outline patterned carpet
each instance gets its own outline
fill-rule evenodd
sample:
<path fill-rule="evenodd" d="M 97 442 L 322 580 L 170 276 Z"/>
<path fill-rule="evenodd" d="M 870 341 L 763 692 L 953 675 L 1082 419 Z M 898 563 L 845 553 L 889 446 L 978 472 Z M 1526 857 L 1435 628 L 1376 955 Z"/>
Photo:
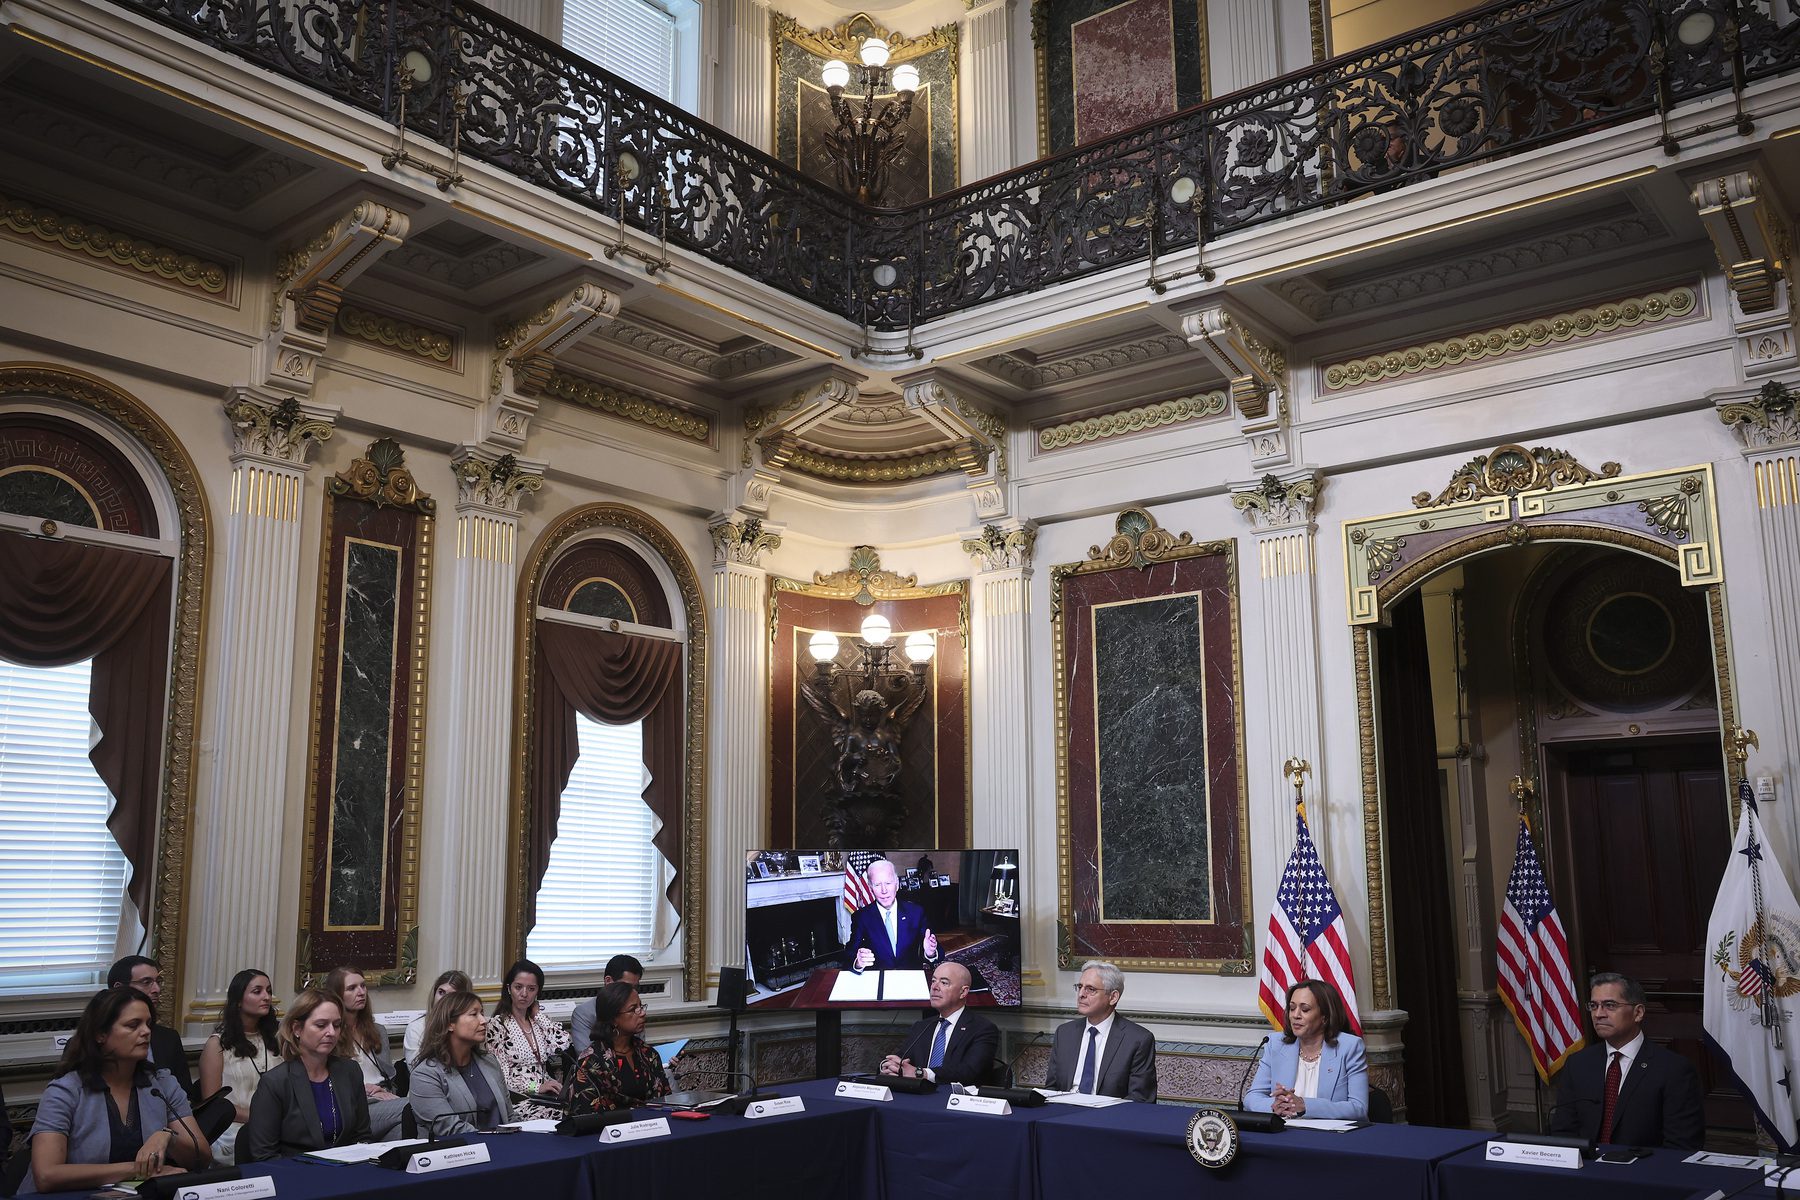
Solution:
<path fill-rule="evenodd" d="M 968 947 L 951 952 L 948 958 L 969 968 L 971 972 L 986 982 L 997 1004 L 1002 1005 L 1018 1005 L 1021 999 L 1021 979 L 1015 957 L 1011 970 L 1002 970 L 998 964 L 1003 942 L 997 937 L 988 937 Z"/>

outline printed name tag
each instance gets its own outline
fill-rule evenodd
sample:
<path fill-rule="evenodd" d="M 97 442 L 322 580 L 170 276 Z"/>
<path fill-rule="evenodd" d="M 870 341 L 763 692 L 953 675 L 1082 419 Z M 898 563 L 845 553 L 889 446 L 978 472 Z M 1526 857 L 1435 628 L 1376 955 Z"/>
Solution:
<path fill-rule="evenodd" d="M 846 1081 L 840 1081 L 837 1086 L 835 1095 L 844 1098 L 878 1101 L 892 1101 L 892 1090 L 886 1086 Z"/>
<path fill-rule="evenodd" d="M 407 1173 L 418 1174 L 430 1173 L 490 1161 L 489 1148 L 481 1142 L 467 1145 L 419 1152 L 411 1156 L 406 1169 Z"/>
<path fill-rule="evenodd" d="M 53 1035 L 52 1040 L 52 1047 L 59 1051 L 64 1050 L 67 1046 L 73 1034 L 65 1033 Z"/>
<path fill-rule="evenodd" d="M 1499 1162 L 1554 1167 L 1566 1169 L 1579 1169 L 1584 1165 L 1579 1148 L 1522 1144 L 1496 1140 L 1487 1142 L 1486 1158 L 1490 1162 Z"/>
<path fill-rule="evenodd" d="M 655 1118 L 610 1126 L 602 1132 L 600 1139 L 603 1144 L 622 1143 L 669 1135 L 671 1131 L 667 1118 Z"/>
<path fill-rule="evenodd" d="M 1010 1115 L 1012 1111 L 1010 1104 L 1006 1099 L 998 1097 L 988 1097 L 965 1094 L 952 1094 L 947 1101 L 947 1110 L 979 1113 L 990 1115 Z"/>
<path fill-rule="evenodd" d="M 753 1101 L 745 1113 L 746 1118 L 753 1119 L 806 1111 L 801 1097 L 784 1097 L 763 1101 Z"/>
<path fill-rule="evenodd" d="M 1764 1186 L 1775 1188 L 1781 1191 L 1800 1192 L 1800 1172 L 1788 1167 L 1788 1169 L 1770 1171 L 1763 1179 Z"/>
<path fill-rule="evenodd" d="M 176 1193 L 178 1200 L 219 1200 L 224 1197 L 233 1200 L 252 1200 L 263 1197 L 272 1197 L 277 1194 L 274 1178 L 267 1176 L 259 1176 L 239 1179 L 201 1184 L 180 1188 Z"/>

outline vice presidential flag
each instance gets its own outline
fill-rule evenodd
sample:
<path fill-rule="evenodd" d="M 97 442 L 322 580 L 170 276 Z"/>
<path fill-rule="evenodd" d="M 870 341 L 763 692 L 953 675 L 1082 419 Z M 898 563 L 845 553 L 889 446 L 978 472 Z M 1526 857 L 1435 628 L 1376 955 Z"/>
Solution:
<path fill-rule="evenodd" d="M 1547 1082 L 1567 1057 L 1584 1042 L 1583 1000 L 1575 990 L 1566 936 L 1553 903 L 1527 821 L 1521 813 L 1516 850 L 1499 925 L 1497 951 L 1498 991 L 1530 1047 L 1538 1077 Z"/>
<path fill-rule="evenodd" d="M 1267 937 L 1259 978 L 1259 1005 L 1276 1029 L 1283 1029 L 1287 988 L 1303 979 L 1314 978 L 1334 983 L 1346 1005 L 1350 1032 L 1361 1035 L 1356 996 L 1343 916 L 1309 833 L 1303 806 L 1297 806 L 1297 841 L 1284 870 L 1268 923 Z"/>
<path fill-rule="evenodd" d="M 1704 986 L 1704 1027 L 1707 1039 L 1755 1109 L 1760 1122 L 1786 1153 L 1795 1147 L 1800 1076 L 1794 997 L 1800 993 L 1800 907 L 1765 836 L 1750 783 L 1744 779 L 1739 785 L 1740 816 L 1735 840 L 1708 926 L 1707 939 L 1711 962 Z"/>

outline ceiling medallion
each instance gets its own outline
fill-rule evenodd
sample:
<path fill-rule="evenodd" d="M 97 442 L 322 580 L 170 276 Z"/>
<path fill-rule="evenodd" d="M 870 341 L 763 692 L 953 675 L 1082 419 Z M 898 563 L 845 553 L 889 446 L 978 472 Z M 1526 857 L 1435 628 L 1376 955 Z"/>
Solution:
<path fill-rule="evenodd" d="M 1515 444 L 1505 444 L 1486 455 L 1478 456 L 1456 471 L 1445 488 L 1434 498 L 1429 491 L 1417 493 L 1411 500 L 1415 508 L 1429 508 L 1499 496 L 1513 496 L 1522 492 L 1548 489 L 1616 477 L 1623 470 L 1618 462 L 1604 462 L 1598 472 L 1588 469 L 1565 451 L 1543 447 L 1527 449 Z"/>

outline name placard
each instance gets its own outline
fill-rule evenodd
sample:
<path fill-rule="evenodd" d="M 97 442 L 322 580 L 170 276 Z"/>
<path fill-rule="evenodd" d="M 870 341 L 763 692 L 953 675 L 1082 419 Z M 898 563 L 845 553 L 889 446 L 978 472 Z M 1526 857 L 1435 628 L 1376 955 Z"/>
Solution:
<path fill-rule="evenodd" d="M 652 1119 L 642 1120 L 609 1126 L 601 1134 L 600 1141 L 604 1144 L 612 1144 L 623 1143 L 670 1135 L 671 1131 L 667 1118 L 660 1117 Z"/>
<path fill-rule="evenodd" d="M 1788 1168 L 1777 1170 L 1770 1170 L 1763 1179 L 1764 1186 L 1775 1188 L 1779 1191 L 1800 1192 L 1800 1171 L 1793 1168 Z"/>
<path fill-rule="evenodd" d="M 885 1086 L 847 1081 L 839 1081 L 835 1093 L 838 1097 L 874 1101 L 892 1101 L 892 1090 Z"/>
<path fill-rule="evenodd" d="M 1010 1115 L 1012 1111 L 1009 1101 L 1003 1098 L 961 1094 L 952 1094 L 947 1101 L 947 1110 L 978 1113 L 988 1115 Z"/>
<path fill-rule="evenodd" d="M 1579 1148 L 1573 1147 L 1534 1145 L 1495 1140 L 1487 1142 L 1486 1157 L 1489 1162 L 1520 1164 L 1568 1169 L 1580 1169 L 1584 1164 Z"/>
<path fill-rule="evenodd" d="M 414 1153 L 407 1162 L 406 1172 L 412 1174 L 432 1173 L 490 1161 L 488 1146 L 482 1142 L 440 1149 L 428 1149 Z"/>
<path fill-rule="evenodd" d="M 744 1114 L 749 1120 L 806 1111 L 802 1097 L 783 1097 L 769 1100 L 752 1101 Z"/>
<path fill-rule="evenodd" d="M 220 1200 L 225 1197 L 234 1200 L 253 1200 L 264 1197 L 272 1197 L 277 1195 L 275 1181 L 271 1176 L 258 1176 L 238 1179 L 212 1182 L 182 1187 L 176 1193 L 180 1200 Z"/>

